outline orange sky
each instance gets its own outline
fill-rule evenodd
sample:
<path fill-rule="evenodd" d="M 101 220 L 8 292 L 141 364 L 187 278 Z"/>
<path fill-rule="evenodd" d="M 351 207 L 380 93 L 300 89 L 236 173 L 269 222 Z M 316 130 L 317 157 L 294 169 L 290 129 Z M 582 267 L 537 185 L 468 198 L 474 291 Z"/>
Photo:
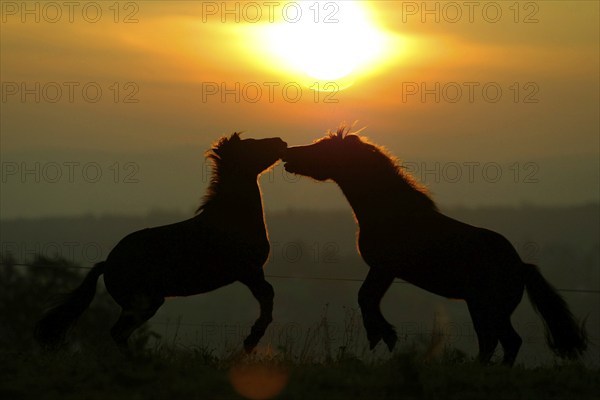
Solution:
<path fill-rule="evenodd" d="M 95 9 L 60 10 L 60 19 L 53 8 L 24 11 L 21 2 L 4 2 L 0 35 L 2 88 L 1 149 L 4 159 L 15 160 L 44 152 L 48 158 L 82 151 L 138 155 L 192 146 L 202 149 L 222 134 L 243 130 L 256 137 L 281 136 L 291 144 L 307 143 L 344 120 L 368 127 L 365 133 L 403 158 L 436 158 L 510 160 L 552 157 L 589 157 L 592 168 L 598 161 L 599 101 L 599 5 L 591 1 L 520 2 L 515 10 L 513 2 L 480 2 L 470 9 L 461 3 L 428 2 L 424 13 L 422 2 L 370 1 L 365 6 L 376 28 L 389 39 L 384 58 L 348 79 L 353 85 L 330 95 L 336 103 L 325 103 L 327 92 L 315 92 L 305 85 L 305 78 L 264 57 L 266 44 L 256 40 L 255 31 L 276 23 L 286 23 L 280 12 L 290 2 L 274 2 L 274 22 L 268 21 L 266 2 L 228 2 L 229 14 L 224 13 L 221 2 L 121 2 L 117 16 L 109 3 L 100 2 L 102 15 L 93 23 Z M 286 86 L 301 87 L 302 99 L 291 103 L 281 89 Z M 81 89 L 99 87 L 103 97 L 97 102 L 87 101 Z M 482 88 L 502 89 L 502 97 L 496 102 L 486 100 Z M 263 14 L 260 22 L 255 22 L 249 4 L 258 4 Z M 407 93 L 408 89 L 437 88 L 437 94 Z M 207 94 L 214 87 L 238 91 L 221 98 L 221 93 Z M 51 102 L 56 84 L 63 89 L 57 102 Z M 22 86 L 37 89 L 39 96 L 21 93 Z M 257 86 L 263 91 L 256 102 L 249 98 Z M 343 56 L 352 61 L 362 54 L 351 50 Z M 68 83 L 75 85 L 72 102 L 68 97 Z M 459 101 L 453 102 L 456 88 L 463 90 Z M 269 84 L 274 88 L 274 99 L 268 99 Z M 469 87 L 473 88 L 474 101 L 468 101 Z M 597 190 L 585 196 L 597 200 Z M 125 102 L 127 94 L 137 103 Z M 3 213 L 10 212 L 10 206 L 2 206 Z"/>

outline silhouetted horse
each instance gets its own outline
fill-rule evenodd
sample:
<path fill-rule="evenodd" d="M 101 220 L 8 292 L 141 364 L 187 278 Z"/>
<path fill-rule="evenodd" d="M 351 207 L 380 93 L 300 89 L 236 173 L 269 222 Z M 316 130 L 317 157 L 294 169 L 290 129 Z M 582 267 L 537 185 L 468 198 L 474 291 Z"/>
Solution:
<path fill-rule="evenodd" d="M 163 303 L 166 297 L 191 295 L 208 292 L 237 281 L 246 284 L 260 304 L 260 314 L 244 343 L 245 349 L 250 352 L 258 343 L 272 319 L 272 312 L 274 292 L 272 286 L 265 280 L 262 267 L 268 257 L 270 247 L 264 220 L 261 196 L 257 176 L 278 161 L 287 145 L 279 138 L 242 140 L 236 132 L 230 137 L 221 139 L 206 156 L 213 161 L 213 176 L 205 200 L 193 218 L 174 224 L 137 231 L 123 238 L 110 253 L 106 261 L 96 264 L 77 288 L 60 304 L 46 313 L 36 326 L 35 336 L 42 345 L 52 347 L 62 343 L 69 328 L 91 303 L 95 293 L 97 279 L 103 273 L 107 290 L 122 309 L 121 315 L 111 330 L 111 335 L 122 351 L 126 351 L 128 339 L 135 329 L 151 318 Z"/>
<path fill-rule="evenodd" d="M 523 262 L 509 241 L 496 232 L 468 225 L 441 214 L 423 188 L 410 176 L 381 148 L 354 134 L 349 134 L 347 128 L 341 128 L 310 145 L 289 148 L 283 158 L 286 171 L 311 177 L 320 181 L 331 179 L 338 184 L 352 207 L 359 226 L 358 246 L 361 256 L 371 268 L 359 291 L 358 300 L 371 349 L 382 339 L 391 351 L 397 340 L 395 329 L 384 319 L 379 307 L 381 299 L 396 277 L 439 295 L 466 301 L 478 337 L 480 362 L 489 362 L 499 340 L 504 350 L 504 363 L 513 365 L 522 341 L 509 320 L 511 315 L 521 300 L 525 287 L 534 307 L 544 319 L 548 344 L 556 354 L 562 357 L 576 357 L 586 349 L 586 336 L 583 328 L 579 327 L 564 301 L 542 276 L 536 266 Z"/>

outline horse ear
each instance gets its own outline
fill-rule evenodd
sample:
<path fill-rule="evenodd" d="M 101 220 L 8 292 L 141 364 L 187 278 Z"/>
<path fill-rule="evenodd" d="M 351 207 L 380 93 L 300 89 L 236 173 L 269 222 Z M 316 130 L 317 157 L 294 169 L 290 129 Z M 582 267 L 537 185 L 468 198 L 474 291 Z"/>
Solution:
<path fill-rule="evenodd" d="M 354 134 L 347 134 L 344 139 L 350 142 L 360 142 L 362 141 L 360 137 L 358 135 Z"/>
<path fill-rule="evenodd" d="M 223 154 L 224 149 L 231 140 L 233 136 L 233 135 L 230 137 L 224 136 L 219 139 L 215 144 L 214 142 L 212 149 L 208 152 L 220 158 Z"/>
<path fill-rule="evenodd" d="M 243 133 L 241 132 L 235 132 L 231 135 L 230 140 L 231 141 L 239 141 L 241 140 L 240 135 Z"/>

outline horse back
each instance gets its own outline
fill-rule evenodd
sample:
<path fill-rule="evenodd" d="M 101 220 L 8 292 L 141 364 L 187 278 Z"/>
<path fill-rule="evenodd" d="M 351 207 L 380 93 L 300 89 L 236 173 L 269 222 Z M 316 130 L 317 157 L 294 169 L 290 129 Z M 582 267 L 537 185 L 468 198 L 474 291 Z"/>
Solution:
<path fill-rule="evenodd" d="M 396 220 L 390 219 L 378 226 L 361 225 L 358 240 L 359 250 L 366 263 L 372 268 L 387 268 L 396 276 L 432 292 L 451 298 L 466 298 L 470 289 L 483 283 L 490 285 L 496 280 L 513 273 L 523 263 L 512 245 L 503 235 L 490 230 L 473 226 L 436 212 L 415 216 L 405 216 Z"/>
<path fill-rule="evenodd" d="M 118 243 L 108 256 L 105 278 L 108 287 L 113 281 L 122 286 L 125 282 L 138 282 L 136 286 L 146 288 L 154 293 L 160 292 L 162 296 L 188 295 L 207 292 L 234 282 L 244 276 L 261 270 L 268 257 L 269 251 L 268 237 L 259 230 L 250 233 L 206 223 L 201 223 L 197 220 L 191 219 L 178 223 L 140 230 L 127 235 Z"/>

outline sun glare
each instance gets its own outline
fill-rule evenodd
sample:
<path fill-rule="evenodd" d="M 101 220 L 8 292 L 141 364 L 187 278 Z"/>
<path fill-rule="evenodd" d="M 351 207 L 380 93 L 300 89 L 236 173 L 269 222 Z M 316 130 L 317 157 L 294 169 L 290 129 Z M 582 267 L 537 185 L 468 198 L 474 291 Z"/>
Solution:
<path fill-rule="evenodd" d="M 302 13 L 296 12 L 293 19 L 287 17 L 276 23 L 266 24 L 261 28 L 259 42 L 267 56 L 265 62 L 289 73 L 322 82 L 333 82 L 347 80 L 364 71 L 375 68 L 389 50 L 390 40 L 388 34 L 379 28 L 364 5 L 357 1 L 296 2 Z"/>

